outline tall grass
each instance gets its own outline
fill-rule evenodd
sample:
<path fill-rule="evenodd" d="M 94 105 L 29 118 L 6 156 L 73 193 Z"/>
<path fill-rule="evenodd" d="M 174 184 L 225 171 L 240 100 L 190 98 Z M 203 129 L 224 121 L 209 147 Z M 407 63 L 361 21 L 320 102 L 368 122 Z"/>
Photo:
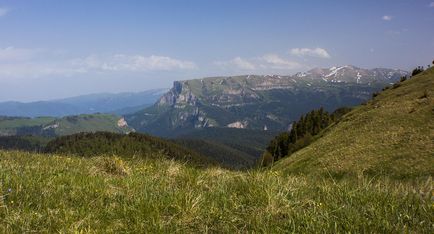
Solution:
<path fill-rule="evenodd" d="M 434 211 L 432 183 L 430 179 L 421 182 L 403 183 L 385 180 L 369 180 L 365 178 L 335 181 L 328 179 L 318 179 L 307 177 L 284 176 L 278 172 L 269 170 L 242 172 L 229 171 L 218 168 L 200 169 L 169 160 L 123 159 L 116 157 L 107 157 L 84 158 L 60 156 L 51 156 L 14 152 L 0 152 L 0 233 L 46 232 L 60 232 L 64 233 L 85 232 L 117 233 L 122 232 L 201 232 L 217 232 L 222 233 L 249 232 L 279 233 L 284 232 L 325 233 L 348 232 L 357 233 L 370 232 L 393 233 L 402 232 L 433 233 L 434 229 L 433 225 Z"/>

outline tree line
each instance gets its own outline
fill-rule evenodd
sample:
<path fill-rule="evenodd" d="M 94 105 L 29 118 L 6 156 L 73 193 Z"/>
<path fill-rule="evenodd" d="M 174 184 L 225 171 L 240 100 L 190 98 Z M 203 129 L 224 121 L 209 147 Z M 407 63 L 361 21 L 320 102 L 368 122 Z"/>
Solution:
<path fill-rule="evenodd" d="M 201 166 L 217 165 L 216 161 L 197 152 L 169 140 L 138 133 L 121 134 L 106 132 L 96 132 L 94 133 L 81 133 L 54 138 L 50 138 L 38 136 L 0 136 L 0 150 L 18 150 L 50 154 L 73 155 L 85 157 L 89 157 L 107 155 L 114 155 L 122 157 L 153 158 L 157 158 L 163 156 L 167 158 L 192 163 L 192 165 Z"/>
<path fill-rule="evenodd" d="M 308 145 L 312 141 L 314 136 L 319 134 L 322 130 L 326 128 L 331 124 L 339 120 L 344 114 L 348 113 L 352 108 L 340 108 L 330 114 L 322 108 L 310 112 L 301 116 L 299 120 L 292 123 L 289 132 L 284 132 L 275 137 L 269 144 L 266 149 L 266 151 L 263 155 L 262 160 L 262 165 L 265 166 L 269 165 L 279 160 Z"/>
<path fill-rule="evenodd" d="M 188 161 L 196 165 L 208 165 L 215 164 L 215 161 L 207 158 L 194 151 L 167 140 L 161 138 L 139 133 L 122 134 L 106 132 L 98 132 L 94 133 L 80 133 L 56 138 L 48 143 L 44 150 L 45 153 L 68 154 L 76 155 L 85 157 L 89 157 L 103 155 L 114 155 L 126 157 L 136 157 L 149 158 L 160 157 L 165 154 L 166 158 L 184 161 Z"/>

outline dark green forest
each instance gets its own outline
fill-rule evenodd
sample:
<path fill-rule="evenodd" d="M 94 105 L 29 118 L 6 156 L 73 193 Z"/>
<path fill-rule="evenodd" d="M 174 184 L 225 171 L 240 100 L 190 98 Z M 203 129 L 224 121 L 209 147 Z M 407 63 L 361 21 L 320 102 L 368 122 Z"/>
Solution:
<path fill-rule="evenodd" d="M 314 136 L 318 135 L 323 130 L 333 123 L 339 121 L 343 115 L 351 111 L 351 108 L 344 107 L 336 110 L 330 114 L 322 108 L 315 110 L 313 110 L 306 114 L 301 116 L 299 120 L 292 123 L 290 131 L 281 133 L 272 140 L 267 147 L 262 159 L 262 165 L 267 166 L 277 161 L 310 144 L 314 140 Z"/>
<path fill-rule="evenodd" d="M 124 157 L 141 157 L 146 158 L 161 157 L 162 154 L 167 158 L 191 163 L 195 165 L 202 166 L 217 165 L 216 161 L 184 147 L 167 140 L 139 133 L 121 134 L 105 132 L 97 132 L 95 133 L 81 133 L 57 138 L 47 144 L 44 150 L 45 153 L 49 153 L 75 155 L 86 157 L 105 155 L 116 155 Z M 161 154 L 154 154 L 158 152 Z"/>
<path fill-rule="evenodd" d="M 0 149 L 5 150 L 19 150 L 35 152 L 43 152 L 46 144 L 53 138 L 49 138 L 37 136 L 32 136 L 28 135 L 30 136 L 0 136 Z"/>

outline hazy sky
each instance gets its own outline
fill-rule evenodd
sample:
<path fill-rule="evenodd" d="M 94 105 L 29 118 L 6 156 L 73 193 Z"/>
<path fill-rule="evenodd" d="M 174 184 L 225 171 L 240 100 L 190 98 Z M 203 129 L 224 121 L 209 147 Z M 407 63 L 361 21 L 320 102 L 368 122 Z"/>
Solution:
<path fill-rule="evenodd" d="M 57 1 L 20 0 L 6 1 L 0 0 L 0 101 L 12 100 L 27 101 L 47 99 L 99 92 L 137 91 L 162 87 L 170 87 L 173 80 L 197 78 L 207 76 L 246 74 L 291 74 L 318 66 L 323 67 L 350 64 L 366 68 L 382 67 L 397 68 L 409 70 L 415 66 L 429 64 L 434 58 L 434 1 L 417 0 L 329 1 L 226 0 L 178 1 L 103 1 L 91 0 Z"/>

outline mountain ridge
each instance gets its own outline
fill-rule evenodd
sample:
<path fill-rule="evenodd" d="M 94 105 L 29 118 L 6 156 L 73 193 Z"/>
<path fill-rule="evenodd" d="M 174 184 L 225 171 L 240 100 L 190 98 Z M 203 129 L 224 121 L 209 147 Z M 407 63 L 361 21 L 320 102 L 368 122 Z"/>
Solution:
<path fill-rule="evenodd" d="M 153 104 L 159 98 L 161 93 L 167 91 L 167 89 L 153 89 L 140 92 L 105 93 L 99 93 L 83 95 L 73 97 L 58 99 L 44 101 L 24 102 L 10 101 L 0 102 L 0 115 L 7 116 L 13 116 L 34 117 L 47 116 L 62 117 L 70 115 L 101 113 L 109 113 L 120 114 L 120 115 L 137 111 Z"/>
<path fill-rule="evenodd" d="M 369 69 L 365 69 L 352 65 L 346 65 L 342 66 L 336 66 L 329 68 L 315 68 L 308 71 L 304 73 L 297 73 L 296 75 L 304 77 L 319 77 L 326 81 L 337 82 L 369 83 L 374 82 L 394 83 L 396 80 L 396 73 L 399 76 L 405 76 L 409 74 L 408 72 L 400 69 L 376 68 Z"/>
<path fill-rule="evenodd" d="M 143 110 L 126 116 L 127 122 L 137 130 L 158 135 L 168 135 L 173 130 L 212 127 L 232 127 L 239 128 L 281 130 L 287 129 L 292 120 L 297 118 L 303 113 L 322 106 L 327 110 L 332 111 L 340 107 L 357 105 L 369 99 L 372 94 L 385 86 L 398 80 L 404 75 L 409 75 L 405 71 L 393 69 L 363 69 L 352 66 L 345 66 L 341 68 L 328 69 L 334 71 L 335 77 L 329 80 L 324 78 L 328 74 L 308 72 L 301 76 L 301 72 L 291 76 L 271 75 L 247 75 L 220 77 L 214 77 L 179 81 L 175 81 L 172 88 L 157 101 L 154 105 Z"/>

